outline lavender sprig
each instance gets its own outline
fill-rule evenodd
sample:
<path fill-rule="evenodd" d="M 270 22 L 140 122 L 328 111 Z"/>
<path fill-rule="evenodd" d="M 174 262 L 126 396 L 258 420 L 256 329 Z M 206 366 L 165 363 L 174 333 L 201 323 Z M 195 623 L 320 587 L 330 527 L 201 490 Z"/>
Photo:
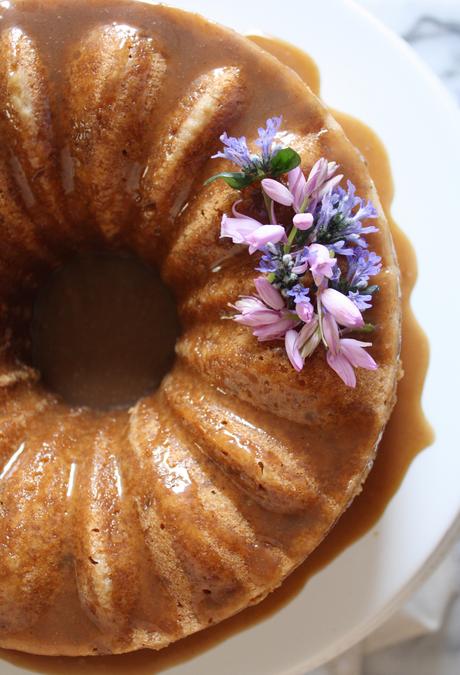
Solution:
<path fill-rule="evenodd" d="M 362 199 L 355 196 L 355 187 L 348 179 L 347 184 L 347 192 L 339 186 L 324 197 L 318 205 L 315 216 L 316 220 L 315 239 L 320 243 L 334 246 L 337 253 L 341 247 L 343 256 L 352 254 L 352 249 L 345 247 L 345 242 L 366 248 L 367 244 L 364 235 L 376 232 L 377 228 L 371 225 L 364 226 L 362 220 L 377 218 L 377 211 L 371 202 L 364 203 Z"/>
<path fill-rule="evenodd" d="M 211 157 L 225 159 L 240 167 L 241 171 L 233 172 L 221 172 L 209 178 L 204 184 L 208 184 L 220 178 L 224 180 L 230 187 L 240 190 L 267 177 L 276 177 L 285 173 L 298 166 L 301 160 L 297 152 L 291 148 L 281 146 L 275 139 L 282 122 L 282 116 L 267 119 L 266 126 L 258 129 L 258 137 L 254 144 L 261 148 L 261 154 L 253 153 L 249 149 L 246 137 L 231 137 L 225 132 L 219 137 L 223 145 L 223 149 Z"/>

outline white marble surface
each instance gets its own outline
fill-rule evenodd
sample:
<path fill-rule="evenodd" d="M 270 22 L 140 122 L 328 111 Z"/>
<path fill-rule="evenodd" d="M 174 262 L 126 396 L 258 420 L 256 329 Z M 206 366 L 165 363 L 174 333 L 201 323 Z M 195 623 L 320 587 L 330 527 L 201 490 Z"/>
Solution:
<path fill-rule="evenodd" d="M 418 54 L 440 78 L 460 104 L 460 0 L 354 0 L 367 9 L 403 38 L 407 40 Z"/>
<path fill-rule="evenodd" d="M 430 579 L 412 604 L 436 602 L 441 587 L 449 598 L 444 611 L 425 621 L 422 629 L 425 635 L 372 652 L 372 638 L 354 649 L 332 664 L 314 671 L 311 675 L 460 675 L 460 540 L 450 556 L 450 560 L 441 567 L 436 578 Z M 460 0 L 354 0 L 366 8 L 402 37 L 407 40 L 422 59 L 440 77 L 460 106 Z"/>

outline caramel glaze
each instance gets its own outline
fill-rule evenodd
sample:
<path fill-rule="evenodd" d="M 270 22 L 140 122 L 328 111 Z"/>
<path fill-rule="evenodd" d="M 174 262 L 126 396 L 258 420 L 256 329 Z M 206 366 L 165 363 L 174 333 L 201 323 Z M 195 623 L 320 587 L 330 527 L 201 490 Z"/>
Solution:
<path fill-rule="evenodd" d="M 418 453 L 433 441 L 433 433 L 423 414 L 420 401 L 429 355 L 427 338 L 418 324 L 410 307 L 410 295 L 417 276 L 415 253 L 408 239 L 390 217 L 390 208 L 393 196 L 393 186 L 387 154 L 376 134 L 363 123 L 340 112 L 335 112 L 335 117 L 343 127 L 350 139 L 366 159 L 370 173 L 376 184 L 386 215 L 390 223 L 401 268 L 401 285 L 403 312 L 402 360 L 404 365 L 404 378 L 399 382 L 397 403 L 380 444 L 377 459 L 361 493 L 320 546 L 286 581 L 261 604 L 250 608 L 220 624 L 183 640 L 158 653 L 143 651 L 126 655 L 72 659 L 60 657 L 42 657 L 3 651 L 3 658 L 21 667 L 45 673 L 86 673 L 91 674 L 136 672 L 140 675 L 158 673 L 193 657 L 255 623 L 262 621 L 285 605 L 300 592 L 311 576 L 331 561 L 344 549 L 374 526 L 401 483 L 409 466 Z M 287 43 L 266 37 L 252 36 L 252 40 L 298 72 L 315 93 L 319 94 L 319 75 L 317 67 L 310 57 Z"/>

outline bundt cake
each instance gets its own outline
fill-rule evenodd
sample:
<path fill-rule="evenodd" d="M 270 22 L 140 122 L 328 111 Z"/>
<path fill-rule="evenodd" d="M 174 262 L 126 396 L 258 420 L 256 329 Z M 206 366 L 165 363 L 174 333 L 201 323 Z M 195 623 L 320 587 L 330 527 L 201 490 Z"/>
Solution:
<path fill-rule="evenodd" d="M 43 2 L 0 3 L 0 281 L 1 329 L 0 401 L 0 646 L 36 653 L 75 655 L 125 652 L 145 647 L 158 649 L 260 601 L 314 550 L 362 487 L 395 399 L 400 335 L 398 270 L 389 229 L 364 162 L 333 117 L 295 73 L 243 37 L 192 14 L 127 0 L 49 0 Z M 245 326 L 221 319 L 230 301 L 253 290 L 254 259 L 220 235 L 221 215 L 231 209 L 236 193 L 222 181 L 204 183 L 226 160 L 211 160 L 223 131 L 252 137 L 254 129 L 274 114 L 283 114 L 283 139 L 301 154 L 306 170 L 321 156 L 337 162 L 363 198 L 371 199 L 378 209 L 378 231 L 368 237 L 384 262 L 371 317 L 377 328 L 372 340 L 377 371 L 360 370 L 356 388 L 347 388 L 326 365 L 324 350 L 317 349 L 301 373 L 294 372 L 279 342 L 258 342 Z M 175 295 L 182 333 L 177 341 L 175 363 L 156 391 L 142 397 L 131 408 L 100 410 L 68 404 L 45 386 L 30 359 L 30 307 L 43 280 L 72 255 L 95 251 L 128 252 L 156 269 Z"/>

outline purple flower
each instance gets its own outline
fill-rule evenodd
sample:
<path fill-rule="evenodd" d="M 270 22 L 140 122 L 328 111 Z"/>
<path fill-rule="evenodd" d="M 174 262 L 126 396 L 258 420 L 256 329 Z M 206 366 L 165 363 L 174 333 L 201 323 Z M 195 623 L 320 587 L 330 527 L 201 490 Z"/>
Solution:
<path fill-rule="evenodd" d="M 372 307 L 372 295 L 368 294 L 360 294 L 359 291 L 349 291 L 348 296 L 356 306 L 361 312 Z"/>
<path fill-rule="evenodd" d="M 363 226 L 362 221 L 366 219 L 378 217 L 377 211 L 371 202 L 364 203 L 362 199 L 355 196 L 355 186 L 348 180 L 346 191 L 339 187 L 328 193 L 323 195 L 315 214 L 316 220 L 316 235 L 319 242 L 326 244 L 332 244 L 338 242 L 349 242 L 367 248 L 367 243 L 363 235 L 379 231 L 375 226 Z M 339 250 L 335 249 L 338 254 L 349 255 L 348 249 Z"/>
<path fill-rule="evenodd" d="M 232 317 L 236 322 L 252 328 L 253 335 L 257 337 L 259 341 L 264 341 L 284 338 L 285 332 L 298 324 L 300 319 L 287 309 L 280 293 L 264 278 L 254 280 L 258 296 L 245 296 L 240 298 L 233 307 L 240 313 Z"/>
<path fill-rule="evenodd" d="M 349 226 L 355 225 L 361 221 L 366 219 L 378 217 L 377 211 L 370 201 L 366 203 L 360 198 L 355 195 L 356 188 L 348 179 L 347 184 L 347 192 L 342 188 L 338 187 L 335 192 L 338 198 L 337 205 L 337 211 L 346 221 Z M 377 228 L 370 226 L 370 229 L 365 228 L 361 231 L 364 233 L 377 232 Z"/>
<path fill-rule="evenodd" d="M 209 179 L 223 178 L 232 187 L 241 189 L 259 180 L 268 212 L 268 225 L 238 212 L 235 203 L 229 216 L 223 215 L 221 225 L 221 237 L 230 237 L 234 243 L 247 245 L 250 253 L 262 251 L 257 269 L 265 275 L 254 280 L 256 294 L 239 298 L 233 307 L 236 311 L 233 320 L 250 328 L 259 341 L 284 339 L 287 356 L 296 371 L 301 371 L 307 359 L 322 341 L 327 348 L 327 362 L 348 386 L 356 386 L 355 367 L 374 370 L 378 366 L 365 349 L 372 344 L 342 337 L 347 332 L 365 326 L 362 312 L 372 307 L 372 295 L 379 287 L 368 285 L 369 278 L 381 271 L 381 258 L 368 249 L 365 235 L 376 232 L 377 228 L 364 222 L 379 215 L 373 205 L 356 196 L 354 185 L 348 180 L 346 191 L 339 184 L 343 176 L 337 173 L 338 165 L 324 158 L 318 159 L 306 177 L 300 167 L 290 170 L 301 158 L 290 148 L 276 163 L 272 161 L 281 146 L 275 143 L 282 120 L 281 116 L 268 119 L 264 128 L 259 128 L 256 144 L 260 149 L 260 155 L 251 153 L 245 137 L 235 138 L 224 133 L 221 137 L 224 149 L 213 156 L 228 159 L 242 168 L 242 174 L 220 174 Z M 291 209 L 291 229 L 277 223 L 276 203 Z M 264 177 L 268 175 L 281 175 L 283 165 L 287 174 L 287 186 L 284 180 Z M 343 256 L 339 267 L 337 258 Z"/>
<path fill-rule="evenodd" d="M 254 142 L 262 149 L 262 161 L 267 164 L 276 152 L 281 146 L 272 147 L 277 133 L 282 123 L 282 116 L 278 117 L 273 117 L 266 120 L 266 128 L 262 127 L 258 129 L 258 139 Z"/>
<path fill-rule="evenodd" d="M 284 292 L 291 288 L 297 281 L 299 276 L 298 269 L 294 266 L 304 260 L 305 256 L 300 253 L 295 254 L 285 253 L 282 245 L 278 244 L 268 243 L 266 247 L 262 247 L 263 255 L 256 269 L 266 274 L 272 274 L 271 282 L 278 288 Z"/>
<path fill-rule="evenodd" d="M 257 156 L 250 153 L 247 143 L 246 137 L 243 136 L 239 138 L 228 136 L 227 132 L 225 132 L 219 137 L 224 146 L 223 150 L 216 153 L 212 158 L 221 158 L 226 159 L 241 167 L 242 169 L 247 170 L 254 168 L 254 162 L 257 158 Z"/>
<path fill-rule="evenodd" d="M 354 251 L 354 248 L 347 246 L 345 240 L 341 240 L 327 245 L 329 250 L 338 255 L 349 256 L 353 255 Z"/>
<path fill-rule="evenodd" d="M 379 274 L 382 266 L 381 261 L 381 257 L 374 252 L 366 250 L 361 247 L 356 247 L 353 252 L 353 256 L 349 258 L 348 263 L 347 281 L 350 287 L 359 289 L 366 288 L 370 277 Z"/>
<path fill-rule="evenodd" d="M 352 328 L 358 328 L 364 326 L 364 321 L 358 308 L 354 302 L 345 295 L 341 293 L 337 290 L 332 288 L 326 288 L 319 293 L 319 299 L 322 305 L 334 318 L 340 325 Z"/>
<path fill-rule="evenodd" d="M 296 284 L 293 288 L 287 291 L 287 295 L 293 298 L 295 305 L 296 312 L 300 319 L 305 323 L 310 323 L 314 313 L 314 308 L 309 297 L 310 289 L 305 287 L 300 284 Z"/>
<path fill-rule="evenodd" d="M 250 151 L 246 137 L 231 137 L 225 132 L 219 137 L 224 146 L 222 150 L 217 152 L 212 158 L 222 158 L 228 160 L 241 168 L 241 176 L 233 175 L 229 176 L 225 173 L 220 173 L 208 179 L 207 183 L 222 177 L 230 186 L 239 189 L 246 187 L 266 173 L 270 171 L 272 160 L 283 147 L 281 143 L 275 144 L 276 135 L 282 122 L 282 116 L 267 119 L 265 128 L 258 128 L 258 137 L 255 144 L 261 148 L 261 155 Z M 298 154 L 294 153 L 299 162 Z"/>
<path fill-rule="evenodd" d="M 300 284 L 297 284 L 286 293 L 293 298 L 295 303 L 299 303 L 303 302 L 308 299 L 310 289 L 305 287 Z"/>
<path fill-rule="evenodd" d="M 370 343 L 363 342 L 353 339 L 345 338 L 341 339 L 336 321 L 331 315 L 325 315 L 323 322 L 323 331 L 328 346 L 327 357 L 328 364 L 339 376 L 347 386 L 355 388 L 356 384 L 356 376 L 353 368 L 359 367 L 370 370 L 374 370 L 378 367 L 375 361 L 364 349 L 373 345 Z"/>
<path fill-rule="evenodd" d="M 309 262 L 309 251 L 308 247 L 304 247 L 303 249 L 299 251 L 295 254 L 293 270 L 294 273 L 299 276 L 303 274 L 308 270 Z"/>
<path fill-rule="evenodd" d="M 337 262 L 335 258 L 331 257 L 328 248 L 320 244 L 312 244 L 308 249 L 308 261 L 312 275 L 316 285 L 319 286 L 325 277 L 329 279 L 333 276 L 333 270 Z"/>
<path fill-rule="evenodd" d="M 340 268 L 337 264 L 333 269 L 333 273 L 330 280 L 332 287 L 336 287 L 337 286 L 333 284 L 337 284 L 340 280 L 342 273 Z"/>
<path fill-rule="evenodd" d="M 270 243 L 261 249 L 263 253 L 260 259 L 258 268 L 256 266 L 256 270 L 266 274 L 268 274 L 276 272 L 278 268 L 278 261 L 281 254 L 280 253 L 276 245 Z"/>
<path fill-rule="evenodd" d="M 338 191 L 333 191 L 324 196 L 316 210 L 315 217 L 317 233 L 320 235 L 327 232 L 329 224 L 336 215 L 339 201 Z"/>

